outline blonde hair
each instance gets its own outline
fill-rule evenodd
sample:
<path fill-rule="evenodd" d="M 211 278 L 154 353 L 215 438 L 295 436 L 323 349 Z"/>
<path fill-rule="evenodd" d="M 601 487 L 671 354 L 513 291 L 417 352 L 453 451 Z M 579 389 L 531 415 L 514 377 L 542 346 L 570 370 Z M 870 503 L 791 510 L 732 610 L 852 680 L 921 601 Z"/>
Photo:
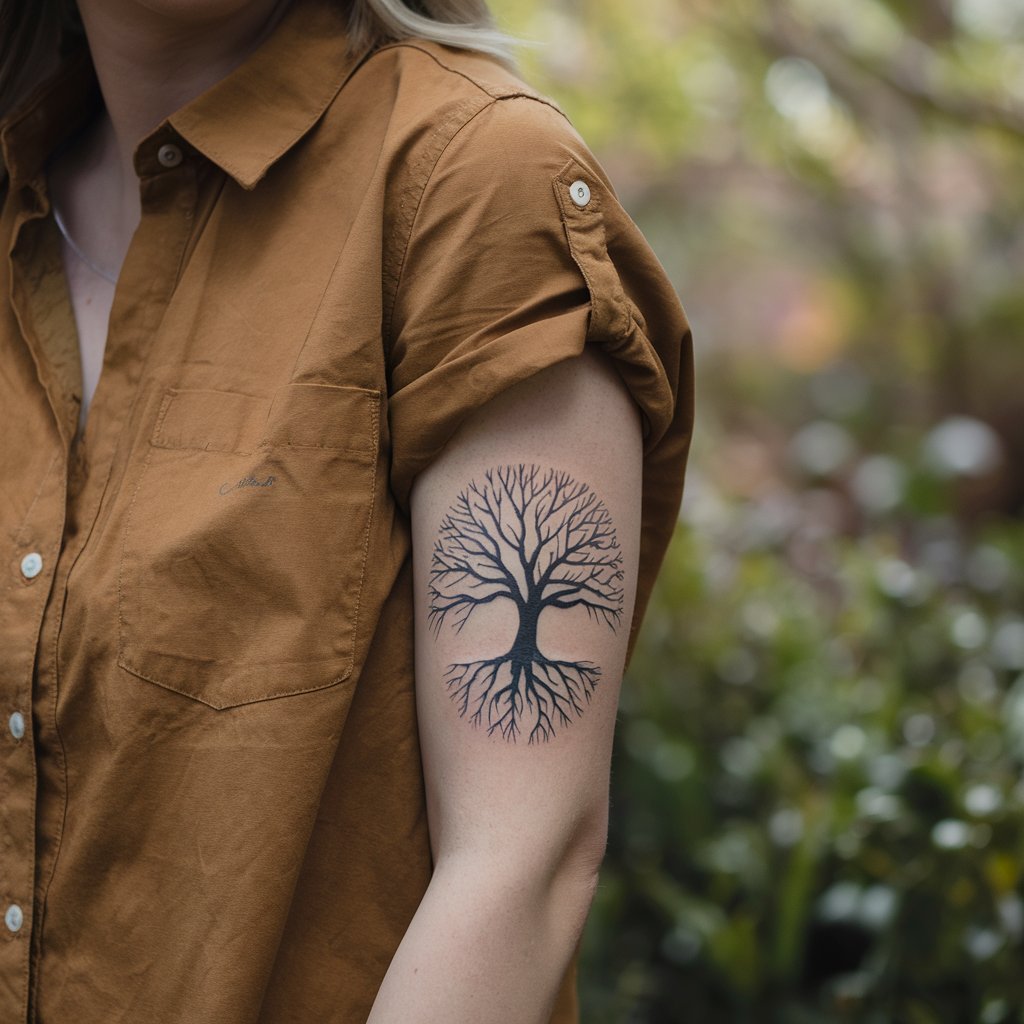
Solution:
<path fill-rule="evenodd" d="M 497 28 L 486 0 L 348 0 L 347 10 L 351 47 L 355 52 L 362 53 L 382 43 L 410 38 L 421 38 L 454 47 L 488 54 L 509 65 L 513 64 L 513 48 L 515 41 Z"/>
<path fill-rule="evenodd" d="M 489 55 L 512 67 L 514 40 L 497 28 L 486 0 L 336 0 L 346 15 L 352 53 L 359 55 L 387 42 L 420 38 Z M 9 111 L 31 76 L 55 54 L 58 40 L 81 31 L 74 0 L 0 0 L 0 117 Z"/>

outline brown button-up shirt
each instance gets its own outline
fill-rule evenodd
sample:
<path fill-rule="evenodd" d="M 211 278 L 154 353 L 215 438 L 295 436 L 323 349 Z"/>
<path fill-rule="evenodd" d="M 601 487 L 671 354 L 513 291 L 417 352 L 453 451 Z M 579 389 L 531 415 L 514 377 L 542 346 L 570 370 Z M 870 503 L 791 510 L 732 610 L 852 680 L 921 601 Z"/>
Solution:
<path fill-rule="evenodd" d="M 589 151 L 557 108 L 492 59 L 417 41 L 389 45 L 358 61 L 347 54 L 343 23 L 330 4 L 301 0 L 245 65 L 155 129 L 135 152 L 143 215 L 117 284 L 101 378 L 80 436 L 81 366 L 46 183 L 46 160 L 97 111 L 100 98 L 86 53 L 74 59 L 4 122 L 0 346 L 0 909 L 0 1020 L 118 1024 L 362 1021 L 432 874 L 414 701 L 409 486 L 469 414 L 502 390 L 593 343 L 608 352 L 645 416 L 643 543 L 634 635 L 678 509 L 693 412 L 690 338 L 684 314 L 664 273 Z M 576 1018 L 570 974 L 553 1018 L 562 1024 Z"/>

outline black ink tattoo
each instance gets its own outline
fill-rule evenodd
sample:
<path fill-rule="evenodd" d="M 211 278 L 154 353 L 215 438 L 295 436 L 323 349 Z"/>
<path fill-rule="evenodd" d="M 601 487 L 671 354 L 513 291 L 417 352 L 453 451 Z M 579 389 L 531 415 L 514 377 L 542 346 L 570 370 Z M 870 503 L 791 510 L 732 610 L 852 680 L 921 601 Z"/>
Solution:
<path fill-rule="evenodd" d="M 570 725 L 591 699 L 601 675 L 600 667 L 590 662 L 548 659 L 538 648 L 538 622 L 547 609 L 585 608 L 589 616 L 615 630 L 622 619 L 624 589 L 621 553 L 608 509 L 589 487 L 564 472 L 520 464 L 486 471 L 483 484 L 471 481 L 442 520 L 430 567 L 428 624 L 437 636 L 447 619 L 459 633 L 479 607 L 503 599 L 513 602 L 518 612 L 518 631 L 510 649 L 497 657 L 448 665 L 446 685 L 460 715 L 513 743 L 528 725 L 530 742 L 551 739 L 558 728 Z"/>

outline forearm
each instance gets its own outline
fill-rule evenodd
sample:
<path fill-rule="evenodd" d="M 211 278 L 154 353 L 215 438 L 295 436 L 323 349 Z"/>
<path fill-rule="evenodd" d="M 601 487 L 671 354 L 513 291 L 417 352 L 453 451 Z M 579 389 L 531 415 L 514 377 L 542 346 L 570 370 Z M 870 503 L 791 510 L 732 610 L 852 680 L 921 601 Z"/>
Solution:
<path fill-rule="evenodd" d="M 461 864 L 455 860 L 437 870 L 392 962 L 377 997 L 367 1024 L 548 1024 L 560 982 L 578 942 L 596 886 L 596 866 L 565 868 L 550 878 L 537 878 L 535 867 L 525 872 L 494 864 Z"/>

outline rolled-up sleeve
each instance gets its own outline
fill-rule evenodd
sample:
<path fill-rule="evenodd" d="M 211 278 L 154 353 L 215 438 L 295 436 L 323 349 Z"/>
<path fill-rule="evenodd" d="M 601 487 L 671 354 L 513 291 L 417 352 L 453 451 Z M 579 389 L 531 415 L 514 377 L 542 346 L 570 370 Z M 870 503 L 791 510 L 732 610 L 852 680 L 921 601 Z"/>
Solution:
<path fill-rule="evenodd" d="M 390 429 L 392 444 L 391 485 L 398 504 L 406 510 L 414 477 L 432 462 L 465 419 L 499 393 L 551 365 L 580 354 L 587 344 L 599 346 L 610 358 L 643 415 L 644 442 L 642 544 L 634 635 L 677 517 L 693 423 L 693 360 L 690 327 L 675 291 L 643 235 L 622 208 L 602 168 L 561 112 L 547 103 L 524 95 L 492 101 L 460 128 L 440 154 L 416 207 L 390 320 Z"/>

